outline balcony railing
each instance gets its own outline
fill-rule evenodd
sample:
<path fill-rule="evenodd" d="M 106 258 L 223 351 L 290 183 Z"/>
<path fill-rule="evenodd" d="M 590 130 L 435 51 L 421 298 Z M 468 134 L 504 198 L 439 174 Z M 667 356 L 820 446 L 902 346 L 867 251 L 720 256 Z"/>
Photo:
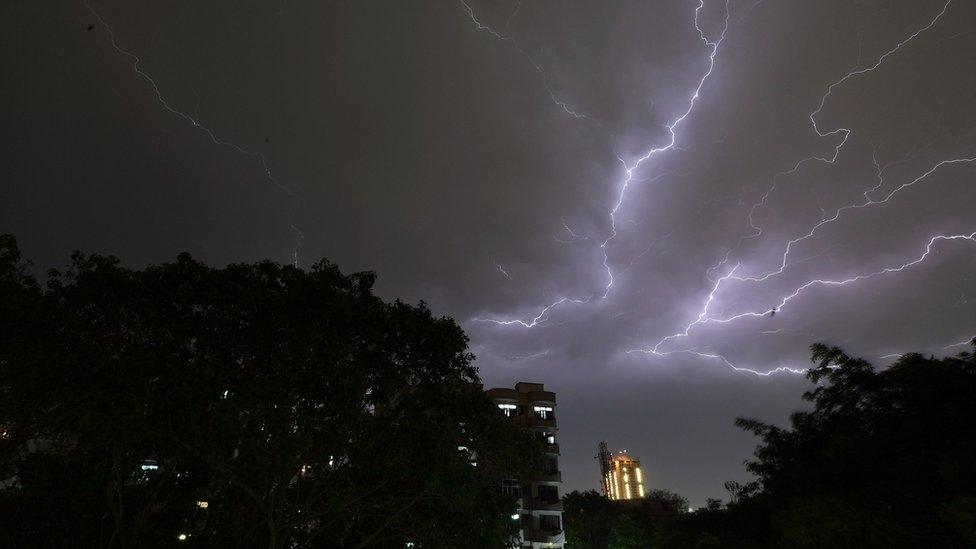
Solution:
<path fill-rule="evenodd" d="M 562 511 L 563 507 L 561 501 L 557 499 L 553 500 L 549 500 L 537 498 L 529 498 L 526 508 L 531 510 L 552 511 Z"/>
<path fill-rule="evenodd" d="M 525 425 L 530 428 L 535 427 L 556 427 L 556 421 L 554 417 L 546 419 L 533 415 L 526 417 Z"/>
<path fill-rule="evenodd" d="M 533 478 L 534 481 L 557 482 L 561 482 L 561 472 L 557 471 L 553 473 L 545 473 L 537 477 Z"/>

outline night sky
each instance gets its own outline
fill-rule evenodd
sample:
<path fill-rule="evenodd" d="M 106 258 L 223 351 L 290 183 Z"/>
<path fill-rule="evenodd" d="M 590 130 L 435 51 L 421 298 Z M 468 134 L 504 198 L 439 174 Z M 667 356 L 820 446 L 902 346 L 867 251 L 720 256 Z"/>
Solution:
<path fill-rule="evenodd" d="M 487 386 L 534 380 L 557 392 L 565 490 L 599 487 L 595 445 L 602 439 L 641 458 L 651 487 L 671 488 L 698 503 L 724 495 L 723 481 L 749 479 L 742 466 L 757 441 L 732 425 L 736 415 L 782 423 L 799 406 L 811 342 L 837 344 L 882 366 L 906 351 L 954 354 L 976 331 L 976 4 L 965 0 L 756 1 L 688 0 L 598 3 L 545 0 L 441 2 L 177 1 L 137 2 L 12 0 L 3 6 L 1 105 L 0 232 L 14 233 L 39 270 L 64 264 L 73 249 L 119 255 L 131 267 L 171 260 L 182 250 L 214 265 L 268 258 L 307 266 L 325 256 L 346 271 L 376 270 L 380 296 L 425 302 L 464 325 Z"/>

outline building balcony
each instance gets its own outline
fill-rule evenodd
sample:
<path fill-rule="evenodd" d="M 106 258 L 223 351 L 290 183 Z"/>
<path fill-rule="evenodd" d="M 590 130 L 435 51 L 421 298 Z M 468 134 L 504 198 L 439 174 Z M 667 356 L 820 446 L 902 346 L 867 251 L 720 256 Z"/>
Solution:
<path fill-rule="evenodd" d="M 536 477 L 533 477 L 532 481 L 545 482 L 561 482 L 561 473 L 562 472 L 558 471 L 554 473 L 546 473 Z"/>
<path fill-rule="evenodd" d="M 553 444 L 549 444 L 545 445 L 545 452 L 549 454 L 553 454 L 558 455 L 560 454 L 560 448 L 558 442 Z"/>
<path fill-rule="evenodd" d="M 548 419 L 544 419 L 534 415 L 525 417 L 525 426 L 529 428 L 539 427 L 556 428 L 556 422 L 555 418 Z"/>
<path fill-rule="evenodd" d="M 528 498 L 525 508 L 528 510 L 545 511 L 563 511 L 562 501 L 558 500 L 545 500 L 537 498 Z"/>

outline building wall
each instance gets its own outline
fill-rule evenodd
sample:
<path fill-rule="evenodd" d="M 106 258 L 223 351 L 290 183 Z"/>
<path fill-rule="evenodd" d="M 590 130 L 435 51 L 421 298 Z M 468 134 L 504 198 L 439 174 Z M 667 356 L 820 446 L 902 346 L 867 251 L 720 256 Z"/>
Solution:
<path fill-rule="evenodd" d="M 508 490 L 519 493 L 521 505 L 518 519 L 522 528 L 522 547 L 535 549 L 548 548 L 562 548 L 565 536 L 562 530 L 561 473 L 559 466 L 559 449 L 555 411 L 556 402 L 555 393 L 544 390 L 543 384 L 519 382 L 514 389 L 504 388 L 489 389 L 488 394 L 499 407 L 500 412 L 524 429 L 532 432 L 545 442 L 547 451 L 547 469 L 542 476 L 531 479 L 521 479 L 504 487 Z"/>

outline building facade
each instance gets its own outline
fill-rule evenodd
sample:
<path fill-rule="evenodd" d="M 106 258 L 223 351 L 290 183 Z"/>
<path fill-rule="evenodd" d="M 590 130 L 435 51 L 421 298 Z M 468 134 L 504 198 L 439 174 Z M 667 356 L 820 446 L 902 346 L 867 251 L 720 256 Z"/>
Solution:
<path fill-rule="evenodd" d="M 557 425 L 554 411 L 556 404 L 555 393 L 544 390 L 543 384 L 519 382 L 513 388 L 494 388 L 486 391 L 502 413 L 524 429 L 533 432 L 545 445 L 547 453 L 543 475 L 532 479 L 512 479 L 506 482 L 504 489 L 519 498 L 520 504 L 519 514 L 512 519 L 521 521 L 521 547 L 535 549 L 563 547 L 565 538 L 562 525 L 561 476 L 558 460 L 560 452 L 557 436 Z"/>
<path fill-rule="evenodd" d="M 643 474 L 639 460 L 622 451 L 616 454 L 611 458 L 604 482 L 606 487 L 606 496 L 612 500 L 623 500 L 640 499 L 645 496 L 645 488 Z"/>

